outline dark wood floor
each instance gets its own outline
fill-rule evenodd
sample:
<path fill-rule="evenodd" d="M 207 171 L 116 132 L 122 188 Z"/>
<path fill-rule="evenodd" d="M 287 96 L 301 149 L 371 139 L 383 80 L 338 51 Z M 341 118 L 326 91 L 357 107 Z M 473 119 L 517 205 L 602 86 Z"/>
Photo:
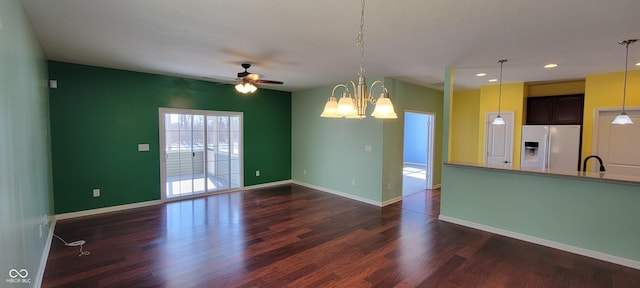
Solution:
<path fill-rule="evenodd" d="M 78 247 L 66 247 L 54 237 L 44 276 L 43 287 L 582 287 L 640 287 L 640 271 L 440 221 L 436 217 L 439 211 L 439 190 L 413 195 L 402 202 L 380 208 L 295 185 L 288 185 L 237 193 L 225 194 L 94 216 L 59 221 L 54 232 L 69 242 L 83 238 L 91 255 L 78 257 Z"/>

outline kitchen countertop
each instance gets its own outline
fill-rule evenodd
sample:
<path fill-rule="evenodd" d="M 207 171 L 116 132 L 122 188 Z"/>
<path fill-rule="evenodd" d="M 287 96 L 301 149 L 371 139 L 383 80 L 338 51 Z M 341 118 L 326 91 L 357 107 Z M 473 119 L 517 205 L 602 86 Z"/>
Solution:
<path fill-rule="evenodd" d="M 590 172 L 568 171 L 555 170 L 535 168 L 529 168 L 513 167 L 509 165 L 501 164 L 487 164 L 463 162 L 454 161 L 453 161 L 443 163 L 445 165 L 476 168 L 488 170 L 498 170 L 508 172 L 531 174 L 535 174 L 556 177 L 568 178 L 604 182 L 609 182 L 621 184 L 631 184 L 640 185 L 640 176 L 622 175 L 605 172 Z"/>

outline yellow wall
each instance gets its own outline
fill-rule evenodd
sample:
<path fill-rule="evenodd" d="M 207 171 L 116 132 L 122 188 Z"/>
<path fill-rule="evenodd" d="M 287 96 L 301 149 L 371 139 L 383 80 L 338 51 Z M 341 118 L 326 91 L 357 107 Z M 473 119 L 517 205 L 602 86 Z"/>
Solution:
<path fill-rule="evenodd" d="M 515 112 L 514 146 L 513 165 L 518 167 L 520 163 L 521 127 L 525 122 L 526 97 L 578 94 L 585 93 L 583 121 L 582 155 L 590 155 L 593 151 L 593 128 L 596 108 L 620 109 L 622 105 L 623 81 L 623 72 L 611 73 L 588 75 L 585 81 L 574 81 L 562 83 L 527 85 L 520 83 L 503 84 L 503 90 L 501 110 L 505 112 L 511 111 Z M 484 152 L 485 120 L 487 112 L 498 112 L 498 84 L 490 86 L 482 86 L 480 90 L 454 91 L 453 107 L 450 120 L 452 124 L 452 136 L 449 146 L 452 156 L 451 160 L 482 163 L 484 159 Z M 629 108 L 640 108 L 640 70 L 628 71 L 626 102 L 625 106 Z M 464 149 L 474 149 L 475 153 Z M 475 116 L 477 120 L 468 119 Z"/>
<path fill-rule="evenodd" d="M 528 97 L 551 96 L 566 95 L 581 94 L 585 94 L 585 80 L 575 81 L 557 83 L 535 84 L 530 84 L 527 86 L 528 92 Z"/>
<path fill-rule="evenodd" d="M 478 140 L 478 127 L 477 123 L 479 115 L 480 95 L 480 90 L 470 90 L 466 91 L 454 91 L 454 95 L 451 107 L 451 114 L 456 117 L 451 117 L 450 156 L 450 161 L 477 162 Z"/>
<path fill-rule="evenodd" d="M 526 96 L 524 83 L 520 82 L 518 83 L 502 84 L 501 112 L 514 112 L 514 116 L 513 159 L 513 167 L 519 167 L 520 163 L 521 126 L 523 125 L 524 115 L 523 111 L 524 107 L 524 100 Z M 486 114 L 489 112 L 498 112 L 499 85 L 491 85 L 480 87 L 480 100 L 478 120 L 478 138 L 477 163 L 483 163 L 484 161 Z"/>
<path fill-rule="evenodd" d="M 585 98 L 583 120 L 583 128 L 582 155 L 588 155 L 592 154 L 593 133 L 595 114 L 595 108 L 617 108 L 621 110 L 623 93 L 623 72 L 617 72 L 613 73 L 587 75 L 585 86 Z M 626 107 L 640 107 L 640 71 L 629 71 L 627 80 Z M 633 123 L 637 125 L 640 123 Z"/>

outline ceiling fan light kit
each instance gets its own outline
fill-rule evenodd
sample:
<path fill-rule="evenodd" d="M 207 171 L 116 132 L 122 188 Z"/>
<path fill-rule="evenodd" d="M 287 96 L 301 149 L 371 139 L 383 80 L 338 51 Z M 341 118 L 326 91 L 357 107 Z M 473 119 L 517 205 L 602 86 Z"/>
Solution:
<path fill-rule="evenodd" d="M 368 103 L 375 104 L 374 112 L 370 115 L 376 118 L 387 119 L 396 119 L 397 117 L 387 89 L 384 85 L 383 81 L 378 80 L 372 83 L 370 92 L 367 95 L 367 86 L 364 75 L 364 41 L 363 34 L 365 10 L 365 1 L 361 0 L 361 11 L 360 28 L 357 35 L 356 41 L 356 45 L 360 47 L 360 63 L 357 84 L 351 80 L 345 84 L 339 84 L 335 85 L 330 96 L 325 105 L 323 111 L 320 116 L 326 118 L 338 118 L 361 119 L 366 118 L 366 109 Z M 382 89 L 379 97 L 376 101 L 372 95 L 375 89 Z M 342 96 L 338 102 L 335 93 L 337 89 L 342 89 Z M 352 90 L 354 95 L 352 98 Z"/>
<path fill-rule="evenodd" d="M 248 70 L 252 65 L 248 63 L 242 63 L 241 65 L 245 70 L 245 71 L 237 73 L 237 79 L 238 83 L 235 86 L 236 91 L 245 94 L 249 94 L 254 93 L 258 89 L 255 83 L 274 84 L 283 84 L 283 82 L 279 81 L 260 79 L 261 75 L 248 72 Z"/>
<path fill-rule="evenodd" d="M 249 94 L 254 92 L 258 89 L 257 88 L 253 83 L 249 82 L 243 82 L 245 81 L 242 82 L 235 85 L 235 89 L 239 92 L 245 94 Z"/>

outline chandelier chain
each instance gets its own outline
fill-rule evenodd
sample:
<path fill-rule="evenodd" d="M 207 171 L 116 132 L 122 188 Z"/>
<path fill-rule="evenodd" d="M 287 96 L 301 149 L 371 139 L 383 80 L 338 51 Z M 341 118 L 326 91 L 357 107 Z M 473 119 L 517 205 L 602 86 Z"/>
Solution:
<path fill-rule="evenodd" d="M 357 33 L 356 42 L 356 46 L 360 47 L 360 65 L 358 73 L 359 76 L 363 76 L 365 74 L 364 63 L 364 29 L 365 7 L 365 0 L 361 0 L 361 15 L 359 31 Z"/>

